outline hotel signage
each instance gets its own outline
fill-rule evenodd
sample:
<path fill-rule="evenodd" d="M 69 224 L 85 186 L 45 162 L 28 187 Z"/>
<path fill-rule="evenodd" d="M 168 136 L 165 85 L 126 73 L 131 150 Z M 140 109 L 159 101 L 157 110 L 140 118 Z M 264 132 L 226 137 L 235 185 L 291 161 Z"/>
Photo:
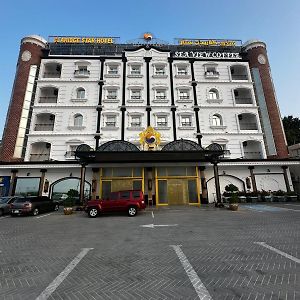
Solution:
<path fill-rule="evenodd" d="M 218 52 L 200 51 L 176 51 L 175 53 L 174 51 L 173 57 L 178 58 L 188 58 L 207 59 L 242 59 L 242 58 L 239 53 L 231 52 Z"/>
<path fill-rule="evenodd" d="M 202 46 L 211 46 L 228 47 L 232 47 L 241 46 L 241 41 L 239 40 L 230 40 L 210 39 L 190 39 L 179 38 L 175 39 L 177 40 L 179 45 L 183 45 Z"/>
<path fill-rule="evenodd" d="M 114 44 L 117 38 L 113 37 L 87 37 L 59 36 L 52 36 L 50 37 L 49 37 L 51 42 L 59 44 Z"/>

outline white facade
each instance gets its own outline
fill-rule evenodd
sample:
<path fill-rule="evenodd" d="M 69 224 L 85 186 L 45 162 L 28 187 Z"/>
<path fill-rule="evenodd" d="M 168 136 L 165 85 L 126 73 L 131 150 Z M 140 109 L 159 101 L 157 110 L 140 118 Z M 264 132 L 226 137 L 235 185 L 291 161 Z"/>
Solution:
<path fill-rule="evenodd" d="M 33 110 L 25 157 L 25 162 L 38 157 L 39 153 L 47 153 L 51 160 L 68 160 L 74 157 L 70 154 L 79 145 L 84 143 L 94 148 L 97 123 L 97 108 L 99 101 L 99 79 L 102 71 L 99 59 L 73 58 L 69 56 L 65 58 L 51 56 L 47 59 L 42 59 Z M 227 151 L 226 158 L 266 158 L 266 154 L 256 101 L 248 62 L 210 61 L 194 61 L 194 72 L 196 85 L 197 102 L 199 109 L 199 122 L 203 148 L 214 142 L 221 144 Z M 146 63 L 144 57 L 152 57 L 149 66 L 150 102 L 151 108 L 149 124 L 161 133 L 162 146 L 167 143 L 173 141 L 174 132 L 171 109 L 171 97 L 170 72 L 168 60 L 170 52 L 161 52 L 155 49 L 140 49 L 124 53 L 127 59 L 126 70 L 125 104 L 126 106 L 124 139 L 139 146 L 139 133 L 147 127 L 146 109 L 147 99 Z M 123 87 L 123 63 L 119 56 L 114 59 L 105 59 L 103 74 L 102 108 L 100 124 L 100 144 L 113 140 L 121 139 L 121 111 Z M 196 134 L 195 106 L 192 86 L 191 63 L 187 60 L 174 60 L 172 64 L 174 101 L 176 109 L 176 139 L 188 139 L 197 141 Z M 234 66 L 244 71 L 243 76 L 235 78 L 231 70 Z"/>

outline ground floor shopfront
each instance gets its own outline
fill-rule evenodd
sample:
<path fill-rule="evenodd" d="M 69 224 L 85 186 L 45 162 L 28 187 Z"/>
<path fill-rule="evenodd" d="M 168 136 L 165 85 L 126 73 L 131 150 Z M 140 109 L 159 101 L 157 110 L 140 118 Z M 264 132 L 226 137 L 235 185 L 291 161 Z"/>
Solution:
<path fill-rule="evenodd" d="M 209 202 L 217 202 L 217 192 L 219 188 L 221 196 L 226 186 L 231 183 L 238 187 L 240 191 L 248 192 L 253 191 L 275 191 L 280 190 L 288 192 L 293 190 L 289 167 L 300 167 L 300 161 L 283 160 L 285 161 L 274 160 L 238 161 L 222 160 L 216 165 L 209 162 L 187 162 L 167 163 L 161 162 L 151 163 L 99 163 L 82 164 L 78 162 L 10 163 L 0 164 L 1 195 L 48 195 L 54 199 L 61 200 L 68 198 L 72 189 L 72 196 L 78 199 L 78 203 L 83 199 L 108 197 L 109 193 L 113 191 L 133 189 L 141 189 L 144 193 L 148 205 L 164 206 L 169 205 L 198 205 Z"/>

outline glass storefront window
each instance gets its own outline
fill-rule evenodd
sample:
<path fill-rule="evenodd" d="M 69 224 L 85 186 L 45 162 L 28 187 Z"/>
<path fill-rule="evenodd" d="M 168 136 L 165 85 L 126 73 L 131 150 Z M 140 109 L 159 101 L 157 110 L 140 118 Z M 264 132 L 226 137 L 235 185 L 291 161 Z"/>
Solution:
<path fill-rule="evenodd" d="M 16 181 L 15 195 L 26 196 L 37 196 L 39 191 L 40 179 L 41 178 L 17 178 Z"/>
<path fill-rule="evenodd" d="M 168 202 L 168 197 L 167 184 L 167 180 L 159 180 L 158 183 L 158 189 L 159 203 L 161 204 L 165 204 L 163 203 L 167 204 Z"/>
<path fill-rule="evenodd" d="M 189 203 L 198 203 L 198 202 L 197 185 L 196 180 L 188 180 L 188 191 Z"/>

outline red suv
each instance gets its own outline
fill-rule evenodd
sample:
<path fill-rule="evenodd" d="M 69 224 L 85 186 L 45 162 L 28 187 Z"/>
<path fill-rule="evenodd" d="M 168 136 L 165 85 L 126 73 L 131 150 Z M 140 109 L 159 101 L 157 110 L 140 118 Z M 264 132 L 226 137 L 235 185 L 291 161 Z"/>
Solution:
<path fill-rule="evenodd" d="M 126 211 L 131 218 L 137 214 L 138 210 L 145 209 L 146 207 L 144 199 L 143 192 L 139 190 L 128 190 L 126 191 L 112 192 L 108 198 L 101 200 L 92 200 L 87 202 L 86 210 L 89 216 L 93 218 L 98 216 L 100 213 L 111 212 L 115 212 Z"/>

